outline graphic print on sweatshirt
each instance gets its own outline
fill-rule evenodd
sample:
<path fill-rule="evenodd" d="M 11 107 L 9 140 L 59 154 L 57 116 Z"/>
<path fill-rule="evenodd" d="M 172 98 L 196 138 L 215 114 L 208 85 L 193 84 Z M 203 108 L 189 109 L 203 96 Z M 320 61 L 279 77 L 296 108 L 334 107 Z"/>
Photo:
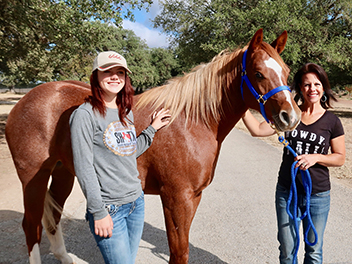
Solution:
<path fill-rule="evenodd" d="M 106 130 L 105 130 L 103 139 L 106 147 L 115 154 L 121 156 L 129 156 L 135 153 L 137 148 L 137 140 L 134 126 L 130 124 L 125 128 L 120 121 L 116 121 L 109 124 Z"/>

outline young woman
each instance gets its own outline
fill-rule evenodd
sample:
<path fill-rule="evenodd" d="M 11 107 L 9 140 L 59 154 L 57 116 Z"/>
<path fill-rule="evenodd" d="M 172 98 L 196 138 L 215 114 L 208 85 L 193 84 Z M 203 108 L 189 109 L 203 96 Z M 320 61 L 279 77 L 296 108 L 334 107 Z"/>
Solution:
<path fill-rule="evenodd" d="M 103 256 L 105 263 L 133 264 L 135 260 L 144 225 L 144 196 L 138 174 L 136 158 L 149 148 L 157 130 L 168 124 L 170 115 L 164 110 L 154 113 L 151 124 L 137 138 L 135 129 L 132 111 L 133 90 L 127 72 L 131 74 L 124 57 L 114 51 L 107 51 L 99 54 L 94 60 L 92 74 L 90 79 L 92 95 L 86 98 L 86 102 L 77 108 L 71 115 L 70 122 L 73 156 L 76 175 L 87 201 L 87 217 L 92 232 Z"/>
<path fill-rule="evenodd" d="M 321 66 L 312 63 L 304 65 L 296 74 L 291 89 L 296 92 L 295 101 L 301 102 L 300 107 L 302 112 L 301 121 L 295 130 L 285 133 L 285 137 L 289 142 L 294 151 L 299 155 L 295 158 L 287 149 L 284 149 L 278 180 L 276 192 L 276 207 L 280 256 L 280 264 L 296 263 L 294 257 L 296 238 L 294 223 L 287 213 L 286 208 L 291 182 L 291 167 L 295 159 L 298 161 L 296 166 L 303 170 L 309 170 L 312 181 L 312 194 L 310 198 L 310 211 L 313 223 L 316 229 L 318 237 L 316 245 L 312 246 L 305 244 L 304 264 L 323 263 L 322 249 L 324 232 L 330 207 L 330 180 L 328 167 L 343 166 L 345 159 L 345 148 L 343 127 L 339 118 L 327 110 L 331 108 L 330 100 L 336 100 L 331 90 L 327 75 Z M 248 110 L 243 117 L 244 123 L 253 136 L 268 136 L 275 133 L 266 122 L 259 123 Z M 305 212 L 306 201 L 301 176 L 297 174 L 296 183 L 299 197 L 298 201 L 299 215 Z M 310 243 L 314 242 L 314 232 L 310 230 L 308 236 Z M 302 220 L 304 232 L 307 228 L 307 216 Z"/>

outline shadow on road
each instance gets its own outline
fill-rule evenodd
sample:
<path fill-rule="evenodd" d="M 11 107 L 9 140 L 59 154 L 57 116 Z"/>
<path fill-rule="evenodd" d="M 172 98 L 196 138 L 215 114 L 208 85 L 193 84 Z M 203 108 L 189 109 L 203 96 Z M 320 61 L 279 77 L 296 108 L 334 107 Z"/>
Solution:
<path fill-rule="evenodd" d="M 145 241 L 154 246 L 155 247 L 151 249 L 151 253 L 165 260 L 165 263 L 168 263 L 168 259 L 163 258 L 163 254 L 169 256 L 169 251 L 166 233 L 165 231 L 154 227 L 151 225 L 145 222 L 144 231 L 142 236 L 142 240 Z M 228 263 L 223 261 L 216 256 L 209 252 L 197 247 L 194 247 L 191 243 L 189 244 L 190 250 L 189 263 L 194 263 L 215 264 L 225 264 Z"/>
<path fill-rule="evenodd" d="M 27 247 L 26 246 L 24 233 L 22 229 L 22 222 L 23 214 L 15 211 L 3 210 L 0 213 L 0 228 L 1 232 L 0 241 L 0 263 L 5 264 L 21 264 L 28 263 Z M 96 264 L 103 263 L 101 255 L 89 230 L 87 222 L 81 219 L 68 219 L 66 218 L 62 220 L 62 225 L 64 233 L 64 238 L 66 246 L 68 252 L 76 256 L 81 261 L 77 263 L 92 263 Z M 153 246 L 150 249 L 150 253 L 168 263 L 169 251 L 167 241 L 166 232 L 153 226 L 146 222 L 145 225 L 142 240 Z M 227 264 L 211 253 L 200 248 L 194 247 L 190 242 L 190 256 L 189 263 L 220 264 Z M 43 263 L 56 264 L 60 263 L 51 253 L 49 249 L 50 245 L 47 237 L 43 234 L 40 247 Z"/>

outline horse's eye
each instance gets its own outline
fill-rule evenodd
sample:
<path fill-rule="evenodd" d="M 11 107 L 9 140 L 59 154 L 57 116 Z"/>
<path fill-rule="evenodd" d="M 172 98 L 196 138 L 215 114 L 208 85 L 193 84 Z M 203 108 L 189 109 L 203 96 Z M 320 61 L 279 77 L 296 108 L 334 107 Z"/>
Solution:
<path fill-rule="evenodd" d="M 255 75 L 257 78 L 262 79 L 263 77 L 263 76 L 260 72 L 256 72 Z"/>

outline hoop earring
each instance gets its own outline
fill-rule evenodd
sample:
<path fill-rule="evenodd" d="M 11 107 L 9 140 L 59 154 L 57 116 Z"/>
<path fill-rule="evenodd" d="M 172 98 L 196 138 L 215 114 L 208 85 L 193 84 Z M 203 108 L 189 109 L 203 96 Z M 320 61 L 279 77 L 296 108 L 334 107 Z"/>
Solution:
<path fill-rule="evenodd" d="M 321 99 L 321 102 L 324 103 L 326 102 L 328 98 L 327 97 L 325 94 L 326 93 L 324 93 Z"/>

